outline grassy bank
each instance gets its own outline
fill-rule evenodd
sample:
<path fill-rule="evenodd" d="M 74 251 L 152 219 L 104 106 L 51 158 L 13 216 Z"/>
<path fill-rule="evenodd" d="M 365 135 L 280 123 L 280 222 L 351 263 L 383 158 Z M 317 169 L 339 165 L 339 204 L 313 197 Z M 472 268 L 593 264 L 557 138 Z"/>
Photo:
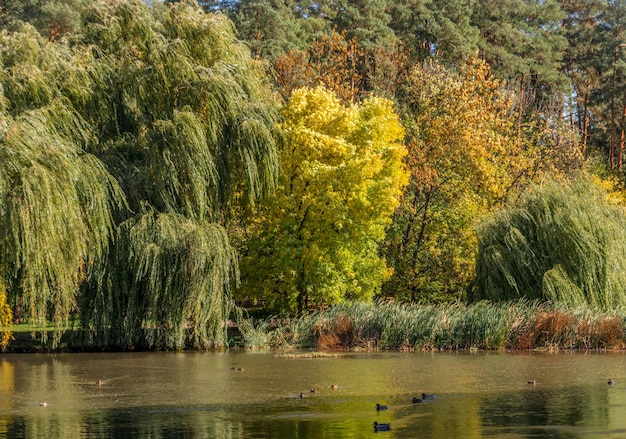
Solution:
<path fill-rule="evenodd" d="M 554 306 L 537 302 L 516 301 L 504 303 L 479 302 L 474 304 L 420 305 L 406 305 L 392 302 L 368 303 L 348 303 L 317 312 L 296 320 L 268 319 L 255 324 L 250 320 L 244 321 L 240 328 L 244 345 L 248 347 L 313 347 L 319 349 L 396 350 L 477 349 L 620 349 L 626 345 L 624 312 L 605 312 Z"/>
<path fill-rule="evenodd" d="M 626 347 L 626 311 L 604 312 L 589 309 L 550 305 L 546 303 L 522 301 L 493 303 L 484 301 L 472 304 L 451 304 L 441 305 L 415 304 L 411 305 L 392 302 L 365 303 L 359 302 L 347 303 L 295 319 L 272 318 L 261 320 L 251 318 L 238 320 L 237 328 L 229 328 L 230 345 L 251 348 L 314 348 L 320 350 L 440 350 L 467 349 L 578 349 L 582 350 L 605 349 L 621 349 Z M 12 352 L 88 351 L 90 347 L 77 344 L 76 328 L 66 328 L 57 347 L 51 350 L 51 343 L 42 343 L 40 329 L 24 323 L 11 328 L 14 338 L 7 350 Z"/>

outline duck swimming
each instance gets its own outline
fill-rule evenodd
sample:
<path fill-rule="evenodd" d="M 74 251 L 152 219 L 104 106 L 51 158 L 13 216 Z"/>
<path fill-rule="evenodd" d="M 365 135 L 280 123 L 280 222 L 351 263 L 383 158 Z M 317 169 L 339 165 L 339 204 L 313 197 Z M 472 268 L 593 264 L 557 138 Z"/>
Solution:
<path fill-rule="evenodd" d="M 375 431 L 388 431 L 392 428 L 391 427 L 389 423 L 379 423 L 375 421 L 373 424 L 374 430 Z"/>
<path fill-rule="evenodd" d="M 436 395 L 432 394 L 428 394 L 422 393 L 422 400 L 431 400 L 436 398 Z"/>
<path fill-rule="evenodd" d="M 609 386 L 610 385 L 615 384 L 615 381 L 614 380 L 610 378 L 608 381 Z"/>
<path fill-rule="evenodd" d="M 422 399 L 415 397 L 412 398 L 412 403 L 414 404 L 418 403 L 422 403 L 426 401 L 422 398 Z"/>
<path fill-rule="evenodd" d="M 386 410 L 388 409 L 388 406 L 379 404 L 377 402 L 376 407 L 376 409 L 377 411 Z"/>

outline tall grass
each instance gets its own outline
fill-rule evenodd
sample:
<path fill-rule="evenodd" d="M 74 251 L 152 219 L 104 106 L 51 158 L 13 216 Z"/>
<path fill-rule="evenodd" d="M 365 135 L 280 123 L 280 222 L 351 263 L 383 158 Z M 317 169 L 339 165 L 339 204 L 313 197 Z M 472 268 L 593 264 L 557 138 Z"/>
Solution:
<path fill-rule="evenodd" d="M 255 331 L 249 331 L 249 340 L 263 340 L 263 345 L 277 347 L 313 347 L 320 349 L 382 350 L 386 349 L 407 350 L 490 349 L 606 349 L 621 348 L 625 346 L 624 323 L 624 314 L 617 311 L 596 311 L 586 308 L 552 305 L 545 302 L 520 300 L 494 303 L 485 301 L 469 304 L 438 305 L 404 304 L 393 302 L 364 303 L 360 302 L 346 303 L 293 320 L 273 325 L 255 325 Z M 258 330 L 270 330 L 261 336 Z"/>

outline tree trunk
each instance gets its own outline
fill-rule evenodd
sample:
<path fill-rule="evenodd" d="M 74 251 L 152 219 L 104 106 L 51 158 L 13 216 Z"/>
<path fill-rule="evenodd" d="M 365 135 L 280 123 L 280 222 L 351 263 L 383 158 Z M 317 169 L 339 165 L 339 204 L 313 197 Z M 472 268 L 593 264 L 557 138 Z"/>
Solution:
<path fill-rule="evenodd" d="M 626 121 L 626 102 L 622 106 L 622 121 L 620 130 L 619 141 L 619 146 L 617 154 L 617 179 L 621 181 L 622 171 L 622 163 L 624 152 L 624 124 Z"/>
<path fill-rule="evenodd" d="M 521 138 L 522 124 L 524 104 L 524 93 L 525 79 L 526 75 L 522 74 L 520 79 L 519 98 L 518 114 L 517 129 L 517 141 L 518 145 L 521 144 Z"/>
<path fill-rule="evenodd" d="M 584 96 L 583 105 L 583 112 L 582 147 L 582 152 L 583 156 L 585 155 L 588 141 L 589 121 L 589 111 L 588 109 L 590 92 L 589 91 L 590 86 L 590 82 L 588 79 L 587 84 Z"/>
<path fill-rule="evenodd" d="M 615 49 L 613 71 L 612 79 L 610 112 L 611 114 L 610 135 L 609 158 L 609 169 L 612 170 L 615 168 L 615 132 L 616 128 L 615 123 L 615 98 L 616 72 L 616 66 L 618 58 L 618 52 L 619 46 L 616 46 Z"/>

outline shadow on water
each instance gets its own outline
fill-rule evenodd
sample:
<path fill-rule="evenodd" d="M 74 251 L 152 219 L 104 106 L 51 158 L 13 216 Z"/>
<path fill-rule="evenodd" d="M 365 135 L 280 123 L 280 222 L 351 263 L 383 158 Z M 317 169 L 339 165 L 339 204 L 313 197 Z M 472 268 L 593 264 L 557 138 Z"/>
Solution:
<path fill-rule="evenodd" d="M 621 438 L 626 436 L 626 356 L 621 353 L 602 354 L 404 353 L 353 354 L 335 359 L 282 359 L 270 353 L 146 353 L 133 354 L 6 355 L 0 358 L 0 437 L 15 438 L 53 437 L 58 438 L 276 438 L 394 438 L 567 438 L 586 437 Z M 424 392 L 438 394 L 434 400 L 413 404 L 410 400 Z M 391 424 L 391 431 L 374 433 L 372 425 L 374 421 Z M 375 403 L 387 404 L 390 409 L 376 412 Z M 607 385 L 608 376 L 616 379 L 616 385 Z M 536 379 L 536 385 L 527 385 L 528 379 Z"/>

